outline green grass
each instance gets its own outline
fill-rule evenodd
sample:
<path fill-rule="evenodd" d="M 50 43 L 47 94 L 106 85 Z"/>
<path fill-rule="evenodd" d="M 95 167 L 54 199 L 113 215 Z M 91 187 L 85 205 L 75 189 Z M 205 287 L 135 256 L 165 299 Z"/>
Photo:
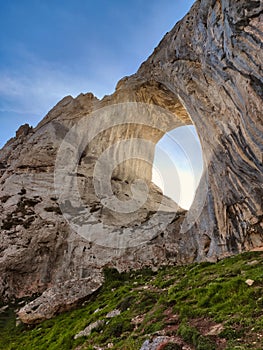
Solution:
<path fill-rule="evenodd" d="M 250 252 L 222 260 L 217 263 L 207 263 L 193 264 L 186 266 L 164 267 L 157 272 L 146 269 L 134 272 L 119 274 L 116 270 L 110 269 L 105 270 L 105 282 L 101 289 L 96 293 L 79 308 L 75 310 L 61 314 L 36 326 L 16 325 L 14 305 L 0 314 L 0 349 L 7 350 L 63 350 L 74 349 L 81 344 L 83 350 L 90 350 L 97 346 L 106 348 L 109 343 L 113 343 L 113 349 L 134 350 L 139 349 L 145 339 L 149 339 L 149 335 L 158 334 L 177 335 L 187 344 L 191 344 L 198 350 L 210 350 L 217 349 L 219 344 L 224 344 L 224 348 L 228 350 L 241 349 L 263 349 L 263 252 Z M 81 337 L 75 340 L 73 336 L 98 319 L 105 320 L 104 325 L 92 331 L 89 337 Z M 203 324 L 222 324 L 222 329 L 218 335 L 205 335 Z M 121 310 L 121 314 L 111 319 L 106 319 L 107 313 L 115 309 Z M 244 282 L 248 279 L 254 280 L 253 286 L 249 286 Z M 176 348 L 172 343 L 166 345 L 163 349 Z"/>

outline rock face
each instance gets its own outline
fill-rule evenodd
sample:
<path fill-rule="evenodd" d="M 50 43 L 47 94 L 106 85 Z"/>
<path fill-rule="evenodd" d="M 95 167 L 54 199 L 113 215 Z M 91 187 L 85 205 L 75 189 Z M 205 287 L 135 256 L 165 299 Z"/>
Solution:
<path fill-rule="evenodd" d="M 102 285 L 102 280 L 101 275 L 95 276 L 94 272 L 92 277 L 84 278 L 80 278 L 76 280 L 69 280 L 59 283 L 45 291 L 42 295 L 19 310 L 18 315 L 22 322 L 29 324 L 33 324 L 38 323 L 46 319 L 49 319 L 59 312 L 68 310 L 77 305 L 81 301 L 94 292 Z"/>
<path fill-rule="evenodd" d="M 45 294 L 28 307 L 27 311 L 44 300 L 50 289 L 62 296 L 64 282 L 75 280 L 80 282 L 93 277 L 99 280 L 102 267 L 112 266 L 122 270 L 147 266 L 157 267 L 162 264 L 190 262 L 194 260 L 214 259 L 263 245 L 263 187 L 262 153 L 263 147 L 262 96 L 263 87 L 262 69 L 263 7 L 262 2 L 200 0 L 196 2 L 188 14 L 166 35 L 150 57 L 133 76 L 122 79 L 117 85 L 115 93 L 99 100 L 90 93 L 81 95 L 76 98 L 66 97 L 55 106 L 34 130 L 27 125 L 20 128 L 15 138 L 10 140 L 0 152 L 1 206 L 0 296 L 4 300 L 39 293 Z M 151 169 L 155 145 L 164 133 L 179 126 L 194 123 L 202 144 L 205 170 L 193 204 L 187 214 L 168 198 L 163 197 L 159 189 L 151 183 Z M 43 314 L 21 311 L 23 322 L 35 323 L 44 318 Z M 48 315 L 69 308 L 67 303 L 54 304 L 53 311 L 49 310 Z M 84 297 L 80 287 L 74 290 L 74 302 Z M 145 182 L 135 182 L 139 178 Z"/>
<path fill-rule="evenodd" d="M 114 144 L 121 139 L 120 135 L 125 129 L 123 125 L 108 129 L 103 133 L 99 133 L 93 141 L 83 148 L 77 163 L 77 167 L 69 176 L 67 164 L 61 164 L 64 171 L 60 171 L 58 157 L 65 150 L 61 146 L 69 130 L 88 114 L 88 122 L 93 121 L 89 115 L 91 111 L 111 106 L 112 100 L 106 97 L 101 103 L 91 93 L 76 98 L 66 97 L 56 105 L 33 131 L 26 126 L 20 128 L 16 137 L 8 142 L 1 152 L 1 214 L 0 294 L 3 301 L 43 293 L 19 311 L 19 316 L 24 323 L 37 323 L 75 305 L 102 284 L 102 268 L 106 266 L 117 267 L 120 271 L 132 268 L 136 269 L 146 266 L 158 267 L 169 262 L 176 263 L 176 250 L 177 240 L 173 231 L 165 233 L 165 229 L 170 222 L 176 222 L 178 232 L 185 213 L 172 200 L 164 197 L 159 189 L 150 182 L 150 177 L 144 176 L 149 193 L 145 193 L 143 184 L 134 185 L 131 181 L 132 167 L 137 174 L 141 162 L 126 162 L 129 172 L 122 167 L 110 177 L 112 196 L 117 198 L 122 207 L 118 211 L 104 204 L 94 189 L 93 174 L 100 153 L 104 151 L 110 141 Z M 134 132 L 138 138 L 138 131 L 135 126 L 124 134 L 124 141 Z M 56 173 L 60 176 L 68 175 L 65 180 L 53 181 Z M 123 207 L 131 202 L 135 209 L 123 211 Z M 65 199 L 61 190 L 69 188 Z M 137 93 L 140 97 L 140 82 Z M 66 148 L 66 163 L 69 158 Z M 143 135 L 143 126 L 139 131 Z M 77 188 L 72 185 L 75 180 Z M 115 98 L 120 98 L 116 92 Z M 56 184 L 62 188 L 55 188 Z"/>
<path fill-rule="evenodd" d="M 168 33 L 150 58 L 140 68 L 138 74 L 166 85 L 181 99 L 196 127 L 201 141 L 206 164 L 209 190 L 205 205 L 200 216 L 188 233 L 192 239 L 192 249 L 199 259 L 212 256 L 221 256 L 228 253 L 236 253 L 262 244 L 263 236 L 262 209 L 263 211 L 263 170 L 262 159 L 263 141 L 262 100 L 263 95 L 262 72 L 263 6 L 262 1 L 197 1 L 187 16 Z M 202 195 L 199 190 L 194 203 L 188 216 L 194 215 L 194 209 L 199 205 L 198 201 Z"/>

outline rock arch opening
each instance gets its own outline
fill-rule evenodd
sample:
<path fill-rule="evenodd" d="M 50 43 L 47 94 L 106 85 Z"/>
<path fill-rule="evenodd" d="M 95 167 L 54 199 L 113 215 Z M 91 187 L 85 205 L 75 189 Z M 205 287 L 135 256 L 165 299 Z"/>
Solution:
<path fill-rule="evenodd" d="M 152 171 L 152 181 L 163 190 L 163 194 L 171 198 L 182 208 L 188 210 L 191 206 L 192 203 L 203 172 L 203 160 L 201 144 L 196 130 L 193 124 L 176 128 L 166 133 L 158 142 L 156 146 Z"/>

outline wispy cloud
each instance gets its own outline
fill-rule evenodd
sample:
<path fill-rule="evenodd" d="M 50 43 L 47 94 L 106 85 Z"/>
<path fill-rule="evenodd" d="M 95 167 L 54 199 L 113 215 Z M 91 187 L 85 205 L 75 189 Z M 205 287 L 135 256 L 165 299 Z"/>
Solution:
<path fill-rule="evenodd" d="M 14 111 L 18 111 L 26 113 L 34 113 L 39 114 L 44 112 L 51 107 L 61 98 L 67 94 L 76 94 L 81 92 L 80 90 L 83 84 L 73 76 L 58 69 L 51 69 L 45 65 L 44 66 L 39 65 L 32 65 L 26 72 L 4 71 L 0 71 L 0 96 L 1 102 L 0 106 L 1 110 Z"/>
<path fill-rule="evenodd" d="M 116 82 L 116 76 L 118 76 L 118 62 L 111 64 L 105 66 L 103 59 L 98 58 L 96 61 L 96 66 L 86 67 L 76 69 L 73 65 L 71 67 L 44 61 L 32 56 L 26 58 L 26 62 L 17 69 L 7 68 L 0 68 L 0 111 L 37 114 L 42 116 L 62 98 L 67 95 L 75 96 L 82 92 L 86 92 L 90 91 L 101 97 L 110 92 L 114 89 Z"/>

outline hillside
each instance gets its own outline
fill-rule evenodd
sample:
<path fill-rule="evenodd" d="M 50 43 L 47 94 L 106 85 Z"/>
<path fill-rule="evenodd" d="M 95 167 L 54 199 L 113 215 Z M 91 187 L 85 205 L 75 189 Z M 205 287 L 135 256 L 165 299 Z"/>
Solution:
<path fill-rule="evenodd" d="M 7 350 L 67 350 L 71 349 L 86 350 L 98 349 L 139 350 L 197 349 L 201 350 L 224 349 L 250 349 L 259 350 L 263 348 L 263 300 L 262 296 L 263 288 L 263 252 L 248 252 L 213 263 L 204 262 L 178 267 L 164 267 L 155 272 L 149 269 L 145 269 L 134 272 L 120 274 L 114 269 L 104 269 L 105 281 L 100 290 L 83 302 L 79 308 L 59 315 L 36 326 L 15 325 L 15 318 L 14 309 L 18 306 L 13 305 L 11 309 L 1 312 L 1 328 L 0 349 Z M 78 333 L 96 321 L 96 327 L 92 329 L 90 335 L 75 337 Z"/>

